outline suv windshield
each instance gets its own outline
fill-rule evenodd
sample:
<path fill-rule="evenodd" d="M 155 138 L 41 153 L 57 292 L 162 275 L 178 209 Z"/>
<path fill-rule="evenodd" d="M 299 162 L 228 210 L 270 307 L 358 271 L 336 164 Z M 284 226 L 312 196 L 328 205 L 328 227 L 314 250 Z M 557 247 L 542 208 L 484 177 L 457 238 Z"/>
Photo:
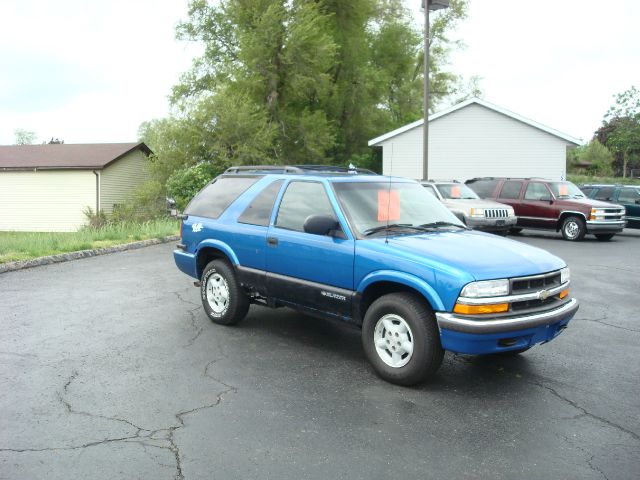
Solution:
<path fill-rule="evenodd" d="M 548 184 L 556 198 L 586 198 L 582 191 L 576 186 L 570 182 L 551 182 Z"/>
<path fill-rule="evenodd" d="M 406 234 L 441 228 L 466 228 L 450 211 L 423 187 L 417 183 L 391 182 L 334 182 L 333 186 L 344 211 L 350 220 L 352 225 L 359 235 L 370 235 L 390 229 L 394 229 L 394 234 L 399 233 Z"/>
<path fill-rule="evenodd" d="M 464 184 L 450 183 L 452 184 L 446 183 L 448 184 L 436 184 L 435 186 L 438 190 L 444 199 L 479 199 L 479 196 L 472 190 Z"/>

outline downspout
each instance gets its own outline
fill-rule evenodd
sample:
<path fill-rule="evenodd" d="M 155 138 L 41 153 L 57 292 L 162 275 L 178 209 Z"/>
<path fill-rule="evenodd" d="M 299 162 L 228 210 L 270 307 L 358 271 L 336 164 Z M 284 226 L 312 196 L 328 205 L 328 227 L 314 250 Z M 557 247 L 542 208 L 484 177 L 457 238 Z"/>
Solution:
<path fill-rule="evenodd" d="M 93 172 L 96 177 L 96 211 L 95 209 L 96 216 L 100 211 L 100 172 L 93 170 Z"/>

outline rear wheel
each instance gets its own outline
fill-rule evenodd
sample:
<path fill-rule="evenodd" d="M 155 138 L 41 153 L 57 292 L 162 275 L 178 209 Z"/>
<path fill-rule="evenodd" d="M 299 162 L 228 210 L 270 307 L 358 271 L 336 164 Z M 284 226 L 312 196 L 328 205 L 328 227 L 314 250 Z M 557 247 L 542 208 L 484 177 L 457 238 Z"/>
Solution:
<path fill-rule="evenodd" d="M 611 240 L 614 236 L 615 234 L 610 233 L 608 234 L 595 234 L 596 239 L 599 241 L 607 241 Z"/>
<path fill-rule="evenodd" d="M 414 294 L 408 293 L 392 293 L 380 297 L 368 308 L 363 322 L 362 335 L 363 347 L 368 360 L 381 378 L 395 384 L 404 385 L 411 385 L 424 381 L 436 372 L 442 362 L 444 351 L 441 344 L 434 314 L 423 299 Z"/>
<path fill-rule="evenodd" d="M 586 226 L 585 221 L 581 218 L 577 216 L 569 216 L 564 219 L 561 228 L 561 232 L 564 239 L 570 241 L 579 241 L 583 239 L 586 233 Z"/>
<path fill-rule="evenodd" d="M 224 325 L 231 325 L 236 324 L 246 316 L 249 308 L 249 300 L 239 283 L 232 267 L 226 262 L 222 260 L 214 260 L 207 265 L 203 273 L 201 283 L 201 298 L 205 312 L 213 322 Z"/>

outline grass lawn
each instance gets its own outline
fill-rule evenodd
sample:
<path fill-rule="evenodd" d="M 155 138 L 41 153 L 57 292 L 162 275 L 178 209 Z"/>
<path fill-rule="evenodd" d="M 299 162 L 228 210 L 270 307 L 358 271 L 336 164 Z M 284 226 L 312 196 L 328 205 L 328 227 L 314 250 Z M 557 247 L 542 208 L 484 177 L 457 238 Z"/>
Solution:
<path fill-rule="evenodd" d="M 101 248 L 143 240 L 155 238 L 162 238 L 179 233 L 179 222 L 174 219 L 160 219 L 138 224 L 126 223 L 106 226 L 100 229 L 84 229 L 77 232 L 65 233 L 33 232 L 0 232 L 0 263 L 30 259 L 50 255 L 89 249 Z"/>
<path fill-rule="evenodd" d="M 582 184 L 625 184 L 640 185 L 640 179 L 638 178 L 607 177 L 599 177 L 584 175 L 580 175 L 568 174 L 568 180 L 577 185 Z"/>

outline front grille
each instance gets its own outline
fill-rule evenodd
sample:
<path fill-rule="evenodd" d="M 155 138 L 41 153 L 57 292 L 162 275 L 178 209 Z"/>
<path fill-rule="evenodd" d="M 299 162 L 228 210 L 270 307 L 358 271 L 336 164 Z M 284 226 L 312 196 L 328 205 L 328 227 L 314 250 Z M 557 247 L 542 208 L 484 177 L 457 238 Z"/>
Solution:
<path fill-rule="evenodd" d="M 617 208 L 607 208 L 609 209 L 604 209 L 604 217 L 603 219 L 599 219 L 599 221 L 620 221 L 622 220 L 625 213 L 625 211 Z M 600 216 L 597 213 L 596 216 Z"/>
<path fill-rule="evenodd" d="M 555 295 L 544 300 L 540 299 L 531 300 L 519 302 L 513 302 L 511 305 L 511 311 L 517 311 L 542 308 L 550 309 L 556 305 L 561 303 L 558 295 Z"/>
<path fill-rule="evenodd" d="M 508 215 L 508 210 L 506 209 L 485 209 L 485 218 L 506 218 L 510 215 Z"/>
<path fill-rule="evenodd" d="M 559 271 L 527 277 L 522 277 L 511 279 L 511 294 L 521 294 L 535 292 L 545 289 L 549 289 L 561 285 L 561 276 Z"/>

